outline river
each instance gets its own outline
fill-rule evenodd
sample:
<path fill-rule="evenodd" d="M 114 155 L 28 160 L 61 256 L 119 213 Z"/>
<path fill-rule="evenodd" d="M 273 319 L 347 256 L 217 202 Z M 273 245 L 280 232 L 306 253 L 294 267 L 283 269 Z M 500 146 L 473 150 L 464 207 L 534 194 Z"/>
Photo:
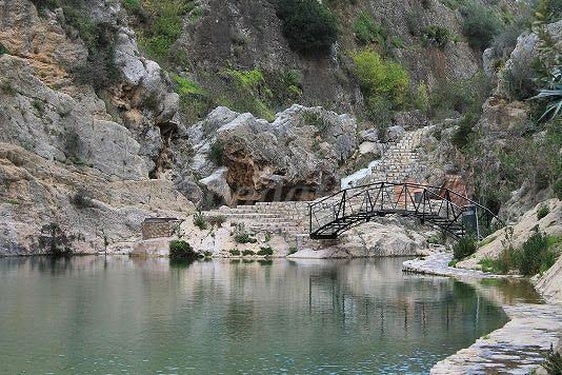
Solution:
<path fill-rule="evenodd" d="M 401 269 L 402 258 L 338 260 L 297 260 L 249 261 L 220 259 L 183 264 L 172 264 L 166 259 L 139 259 L 124 257 L 88 257 L 54 259 L 41 257 L 0 259 L 0 374 L 7 374 L 296 374 L 370 373 L 379 374 L 427 374 L 433 364 L 504 324 L 507 320 L 505 313 L 488 295 L 497 294 L 516 299 L 520 298 L 512 287 L 486 286 L 488 293 L 483 293 L 471 286 L 448 278 L 402 274 Z"/>

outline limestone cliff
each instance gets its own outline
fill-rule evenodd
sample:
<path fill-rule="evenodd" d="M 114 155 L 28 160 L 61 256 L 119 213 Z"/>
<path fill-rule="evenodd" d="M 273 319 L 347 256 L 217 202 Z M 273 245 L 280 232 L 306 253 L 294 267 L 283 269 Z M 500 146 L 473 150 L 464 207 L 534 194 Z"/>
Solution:
<path fill-rule="evenodd" d="M 0 1 L 0 40 L 4 49 L 0 59 L 0 227 L 0 254 L 38 254 L 69 249 L 77 253 L 126 252 L 129 242 L 140 238 L 140 225 L 145 216 L 179 216 L 193 211 L 193 205 L 177 192 L 169 180 L 148 178 L 158 171 L 158 163 L 165 141 L 162 130 L 173 126 L 173 117 L 177 110 L 177 94 L 173 93 L 165 75 L 156 63 L 143 58 L 137 49 L 134 35 L 118 17 L 120 9 L 118 4 L 99 1 L 82 8 L 97 33 L 103 29 L 107 34 L 88 34 L 100 38 L 98 47 L 110 42 L 113 53 L 98 61 L 91 60 L 95 53 L 90 41 L 70 23 L 71 10 L 67 8 L 37 8 L 31 1 Z M 108 67 L 118 69 L 117 79 L 101 82 L 106 77 Z M 146 105 L 148 97 L 152 102 L 150 107 Z"/>

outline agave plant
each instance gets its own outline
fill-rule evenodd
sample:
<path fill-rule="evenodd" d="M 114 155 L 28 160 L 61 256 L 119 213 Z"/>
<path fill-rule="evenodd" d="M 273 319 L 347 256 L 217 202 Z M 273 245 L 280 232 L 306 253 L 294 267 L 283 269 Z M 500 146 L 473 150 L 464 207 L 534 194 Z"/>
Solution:
<path fill-rule="evenodd" d="M 539 90 L 539 94 L 530 99 L 540 99 L 544 98 L 548 100 L 549 103 L 547 104 L 546 109 L 540 119 L 552 113 L 551 119 L 555 117 L 562 112 L 562 68 L 555 68 L 552 73 L 552 78 L 548 88 L 546 88 Z"/>

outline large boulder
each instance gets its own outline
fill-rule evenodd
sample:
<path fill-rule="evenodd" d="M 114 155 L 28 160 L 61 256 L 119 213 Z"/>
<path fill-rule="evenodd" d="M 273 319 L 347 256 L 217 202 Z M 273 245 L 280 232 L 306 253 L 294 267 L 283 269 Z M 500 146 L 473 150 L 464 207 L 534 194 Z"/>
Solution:
<path fill-rule="evenodd" d="M 216 108 L 207 118 L 190 129 L 189 134 L 196 152 L 191 165 L 201 175 L 205 177 L 199 181 L 220 196 L 228 204 L 244 201 L 295 200 L 311 200 L 337 188 L 339 179 L 339 169 L 358 147 L 356 136 L 357 124 L 351 116 L 337 114 L 319 107 L 309 108 L 298 105 L 294 105 L 278 115 L 272 123 L 259 119 L 248 113 L 238 114 L 223 107 Z M 222 163 L 226 169 L 216 171 L 217 163 Z"/>

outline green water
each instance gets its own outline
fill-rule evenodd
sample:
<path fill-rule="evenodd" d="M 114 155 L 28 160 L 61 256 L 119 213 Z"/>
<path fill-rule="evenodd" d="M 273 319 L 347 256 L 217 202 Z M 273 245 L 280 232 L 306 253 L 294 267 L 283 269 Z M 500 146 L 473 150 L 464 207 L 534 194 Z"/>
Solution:
<path fill-rule="evenodd" d="M 139 260 L 122 257 L 84 257 L 54 260 L 47 258 L 0 258 L 0 374 L 218 374 L 330 374 L 335 373 L 426 374 L 433 364 L 505 323 L 507 319 L 502 310 L 487 297 L 470 286 L 448 279 L 401 274 L 400 267 L 404 259 L 340 260 L 249 262 L 221 260 L 195 262 L 187 266 L 171 266 L 166 259 Z"/>

